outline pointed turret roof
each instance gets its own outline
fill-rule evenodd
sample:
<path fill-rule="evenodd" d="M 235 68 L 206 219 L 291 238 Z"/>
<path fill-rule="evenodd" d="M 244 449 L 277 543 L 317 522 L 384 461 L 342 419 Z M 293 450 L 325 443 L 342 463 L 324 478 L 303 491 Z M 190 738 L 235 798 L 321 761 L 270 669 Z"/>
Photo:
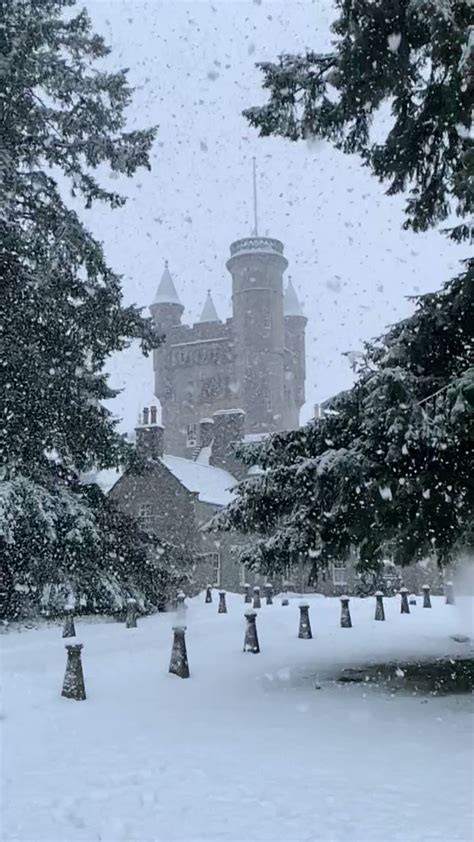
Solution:
<path fill-rule="evenodd" d="M 174 283 L 168 267 L 168 261 L 165 261 L 165 267 L 153 303 L 156 304 L 177 304 L 182 306 L 174 285 Z"/>
<path fill-rule="evenodd" d="M 295 316 L 304 317 L 304 313 L 303 311 L 295 290 L 293 286 L 291 277 L 289 277 L 284 299 L 284 316 Z"/>
<path fill-rule="evenodd" d="M 208 290 L 207 296 L 199 321 L 200 323 L 207 322 L 215 322 L 219 320 L 213 301 L 211 295 L 210 290 Z"/>

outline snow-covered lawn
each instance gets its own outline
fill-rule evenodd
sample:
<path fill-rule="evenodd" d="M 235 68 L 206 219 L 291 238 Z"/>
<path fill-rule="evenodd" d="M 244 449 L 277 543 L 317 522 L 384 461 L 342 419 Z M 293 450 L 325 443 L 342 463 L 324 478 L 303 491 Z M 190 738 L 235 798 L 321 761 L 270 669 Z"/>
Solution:
<path fill-rule="evenodd" d="M 449 635 L 466 630 L 472 610 L 471 600 L 461 600 L 453 607 L 434 597 L 432 610 L 422 609 L 420 599 L 410 615 L 400 615 L 398 599 L 386 600 L 386 623 L 373 622 L 374 600 L 351 600 L 353 629 L 339 628 L 339 600 L 309 597 L 314 640 L 298 640 L 298 599 L 292 599 L 289 607 L 263 606 L 257 618 L 261 655 L 242 653 L 245 624 L 243 597 L 228 595 L 228 615 L 218 615 L 216 593 L 213 604 L 205 605 L 203 595 L 190 602 L 186 617 L 190 680 L 168 675 L 173 614 L 142 618 L 136 631 L 114 623 L 75 622 L 79 640 L 84 643 L 83 664 L 88 700 L 79 703 L 60 697 L 66 654 L 59 626 L 2 634 L 2 841 L 7 842 L 147 842 L 231 840 L 235 842 L 310 842 L 472 841 L 473 721 L 470 695 L 435 697 L 390 692 L 373 686 L 336 684 L 332 679 L 340 668 L 365 662 L 424 655 L 466 654 L 470 645 L 453 642 Z"/>

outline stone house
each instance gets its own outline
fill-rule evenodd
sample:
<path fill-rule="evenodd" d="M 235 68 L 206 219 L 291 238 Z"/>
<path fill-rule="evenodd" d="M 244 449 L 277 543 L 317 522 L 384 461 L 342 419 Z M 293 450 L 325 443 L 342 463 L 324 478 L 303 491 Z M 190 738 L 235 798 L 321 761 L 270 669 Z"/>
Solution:
<path fill-rule="evenodd" d="M 165 430 L 157 421 L 157 406 L 144 409 L 136 433 L 136 453 L 145 463 L 145 470 L 139 473 L 130 470 L 120 475 L 116 472 L 108 486 L 108 492 L 125 512 L 136 517 L 147 530 L 156 533 L 161 539 L 181 548 L 189 556 L 194 568 L 193 576 L 196 588 L 200 590 L 210 583 L 236 592 L 246 580 L 245 572 L 236 561 L 236 548 L 242 537 L 236 534 L 207 532 L 202 529 L 220 508 L 228 504 L 233 498 L 232 489 L 238 480 L 231 470 L 235 464 L 231 452 L 231 444 L 242 429 L 243 415 L 240 410 L 216 413 L 213 419 L 204 419 L 201 435 L 204 441 L 211 425 L 216 427 L 215 445 L 204 446 L 194 461 L 165 452 Z M 240 464 L 236 474 L 243 469 Z"/>

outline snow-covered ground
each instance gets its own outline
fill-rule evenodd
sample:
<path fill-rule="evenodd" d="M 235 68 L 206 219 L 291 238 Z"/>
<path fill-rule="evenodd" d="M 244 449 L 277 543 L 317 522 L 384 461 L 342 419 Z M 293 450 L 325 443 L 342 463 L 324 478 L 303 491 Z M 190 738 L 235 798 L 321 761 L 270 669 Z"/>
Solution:
<path fill-rule="evenodd" d="M 422 610 L 420 599 L 410 615 L 400 615 L 398 599 L 386 600 L 386 623 L 373 622 L 374 600 L 351 600 L 353 629 L 339 628 L 339 600 L 309 597 L 314 640 L 298 640 L 298 600 L 261 607 L 257 621 L 261 655 L 242 653 L 245 623 L 242 596 L 228 595 L 229 614 L 217 615 L 217 600 L 205 606 L 202 595 L 190 602 L 186 617 L 190 680 L 168 675 L 173 614 L 142 618 L 136 631 L 114 623 L 76 622 L 78 640 L 82 641 L 87 700 L 79 703 L 60 697 L 66 656 L 59 626 L 2 634 L 2 840 L 28 842 L 212 842 L 300 842 L 360 842 L 398 840 L 405 842 L 470 842 L 472 838 L 473 725 L 471 696 L 424 696 L 391 692 L 373 686 L 336 684 L 331 678 L 343 667 L 383 659 L 466 653 L 470 645 L 449 639 L 454 632 L 472 633 L 472 601 L 465 599 L 452 608 L 434 597 L 432 610 Z"/>

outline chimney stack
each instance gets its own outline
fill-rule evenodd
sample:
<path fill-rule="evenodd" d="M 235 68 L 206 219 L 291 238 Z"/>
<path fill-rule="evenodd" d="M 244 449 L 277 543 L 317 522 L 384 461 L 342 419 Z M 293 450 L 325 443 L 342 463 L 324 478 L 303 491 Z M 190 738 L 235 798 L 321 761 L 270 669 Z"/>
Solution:
<path fill-rule="evenodd" d="M 244 435 L 245 413 L 242 409 L 217 410 L 213 415 L 213 442 L 212 449 L 211 464 L 228 470 L 234 474 L 237 466 L 243 467 L 234 457 L 232 445 L 243 440 Z"/>
<path fill-rule="evenodd" d="M 199 427 L 199 442 L 201 447 L 207 447 L 211 445 L 214 437 L 214 422 L 212 418 L 204 418 L 200 420 Z"/>
<path fill-rule="evenodd" d="M 136 452 L 142 459 L 155 461 L 162 457 L 164 452 L 164 429 L 161 425 L 157 423 L 157 409 L 156 404 L 143 409 L 142 416 L 136 429 Z"/>

